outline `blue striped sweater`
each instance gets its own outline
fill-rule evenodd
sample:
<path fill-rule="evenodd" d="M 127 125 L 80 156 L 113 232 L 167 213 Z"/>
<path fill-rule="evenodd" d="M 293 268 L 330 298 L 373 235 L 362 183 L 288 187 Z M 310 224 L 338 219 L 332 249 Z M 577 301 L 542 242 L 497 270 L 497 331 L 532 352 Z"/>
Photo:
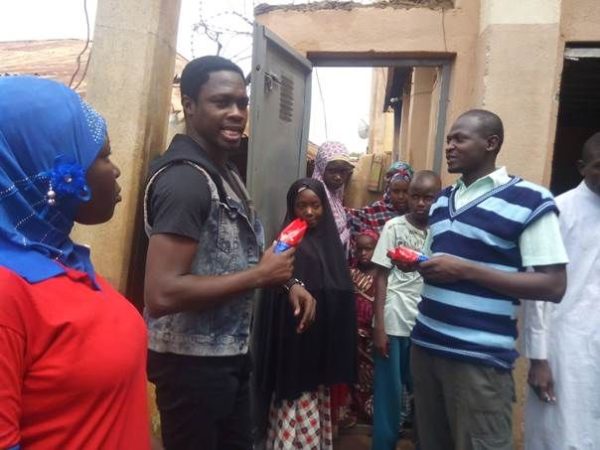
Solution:
<path fill-rule="evenodd" d="M 550 211 L 558 212 L 552 194 L 544 188 L 516 177 L 511 177 L 510 181 L 492 190 L 458 209 L 454 208 L 455 187 L 446 188 L 431 207 L 430 216 L 431 249 L 433 254 L 440 253 L 453 255 L 497 269 L 512 272 L 523 271 L 519 242 L 519 238 L 524 229 L 536 220 Z M 512 368 L 518 355 L 515 346 L 517 335 L 517 311 L 520 300 L 496 292 L 471 282 L 462 281 L 448 284 L 425 283 L 416 324 L 412 333 L 412 343 L 439 355 L 507 370 Z"/>

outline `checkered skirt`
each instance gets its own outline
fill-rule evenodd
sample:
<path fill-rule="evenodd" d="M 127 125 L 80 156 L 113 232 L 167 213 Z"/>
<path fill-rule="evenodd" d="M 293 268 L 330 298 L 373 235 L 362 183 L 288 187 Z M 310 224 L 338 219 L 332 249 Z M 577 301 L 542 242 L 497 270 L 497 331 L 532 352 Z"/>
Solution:
<path fill-rule="evenodd" d="M 304 393 L 297 399 L 292 401 L 284 400 L 280 405 L 276 405 L 272 402 L 270 410 L 266 450 L 333 450 L 330 394 L 329 389 L 320 386 L 318 391 Z"/>

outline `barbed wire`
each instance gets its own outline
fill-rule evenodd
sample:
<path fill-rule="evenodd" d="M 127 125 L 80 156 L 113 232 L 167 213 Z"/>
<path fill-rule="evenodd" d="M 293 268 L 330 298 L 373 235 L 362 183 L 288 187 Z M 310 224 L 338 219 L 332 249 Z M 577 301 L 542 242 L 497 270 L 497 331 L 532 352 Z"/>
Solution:
<path fill-rule="evenodd" d="M 198 37 L 202 37 L 212 42 L 216 47 L 216 55 L 225 55 L 236 62 L 250 57 L 244 54 L 251 48 L 251 43 L 248 45 L 242 44 L 245 48 L 242 50 L 235 49 L 236 53 L 232 56 L 226 54 L 233 45 L 234 41 L 241 39 L 246 40 L 252 38 L 252 31 L 254 24 L 253 18 L 249 17 L 235 10 L 231 9 L 224 10 L 211 15 L 207 15 L 204 6 L 204 0 L 198 0 L 198 18 L 197 22 L 193 24 L 190 36 L 190 48 L 192 57 L 196 57 L 196 41 Z M 231 18 L 236 18 L 239 22 L 239 26 L 232 25 L 231 23 L 223 24 L 223 20 L 231 22 Z"/>

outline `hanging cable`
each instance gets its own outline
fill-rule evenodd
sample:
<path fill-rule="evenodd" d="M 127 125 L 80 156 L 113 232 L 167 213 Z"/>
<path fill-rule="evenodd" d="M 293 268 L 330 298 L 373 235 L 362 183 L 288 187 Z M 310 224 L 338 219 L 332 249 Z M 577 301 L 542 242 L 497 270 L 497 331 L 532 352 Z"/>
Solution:
<path fill-rule="evenodd" d="M 84 11 L 85 15 L 86 25 L 86 29 L 87 35 L 85 45 L 82 51 L 78 55 L 76 60 L 77 66 L 69 82 L 68 86 L 71 88 L 74 81 L 81 67 L 81 59 L 87 50 L 89 46 L 90 42 L 90 29 L 89 16 L 87 6 L 87 0 L 83 0 Z M 83 74 L 80 80 L 77 85 L 73 89 L 75 90 L 79 87 L 85 78 L 89 64 L 91 54 L 89 55 L 85 66 Z"/>
<path fill-rule="evenodd" d="M 319 76 L 317 67 L 316 69 L 315 67 L 314 71 L 317 82 L 320 98 L 322 106 L 324 122 L 325 130 L 325 135 L 327 141 L 328 139 L 328 129 L 326 113 L 325 106 L 324 98 L 322 90 Z"/>

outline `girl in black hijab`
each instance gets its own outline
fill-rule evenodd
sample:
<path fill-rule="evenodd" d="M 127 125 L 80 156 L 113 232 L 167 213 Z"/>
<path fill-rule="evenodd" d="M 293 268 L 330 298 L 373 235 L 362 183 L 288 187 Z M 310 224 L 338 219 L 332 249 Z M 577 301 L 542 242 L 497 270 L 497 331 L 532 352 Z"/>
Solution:
<path fill-rule="evenodd" d="M 328 387 L 335 384 L 352 384 L 356 377 L 356 321 L 353 285 L 346 262 L 345 254 L 323 184 L 317 180 L 305 178 L 292 183 L 287 196 L 287 213 L 284 226 L 297 217 L 307 220 L 309 228 L 295 255 L 294 278 L 288 285 L 293 289 L 294 281 L 302 282 L 317 301 L 316 317 L 312 326 L 302 333 L 297 332 L 296 319 L 284 290 L 268 290 L 260 301 L 255 333 L 256 343 L 256 379 L 259 395 L 264 406 L 262 428 L 263 433 L 268 422 L 266 449 L 286 449 L 327 450 L 332 448 L 332 429 Z M 266 408 L 270 411 L 266 420 Z"/>

